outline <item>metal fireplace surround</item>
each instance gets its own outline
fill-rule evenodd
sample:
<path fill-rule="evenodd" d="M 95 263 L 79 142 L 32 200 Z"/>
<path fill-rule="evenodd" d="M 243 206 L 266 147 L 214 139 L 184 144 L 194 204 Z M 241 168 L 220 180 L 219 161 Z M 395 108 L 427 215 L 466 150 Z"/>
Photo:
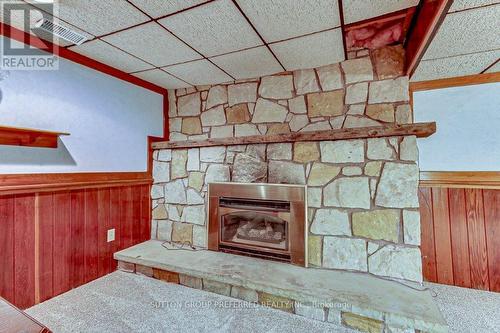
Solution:
<path fill-rule="evenodd" d="M 259 183 L 253 184 L 225 182 L 227 183 L 209 183 L 208 188 L 208 210 L 209 214 L 208 235 L 208 249 L 210 250 L 250 256 L 291 263 L 300 266 L 307 267 L 307 230 L 306 226 L 307 212 L 306 186 L 299 185 L 271 184 Z"/>

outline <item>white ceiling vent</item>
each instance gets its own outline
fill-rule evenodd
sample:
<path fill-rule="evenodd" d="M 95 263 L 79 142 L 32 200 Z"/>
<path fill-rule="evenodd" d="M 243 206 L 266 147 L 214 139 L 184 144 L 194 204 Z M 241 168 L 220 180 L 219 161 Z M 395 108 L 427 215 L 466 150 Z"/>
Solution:
<path fill-rule="evenodd" d="M 53 35 L 63 39 L 69 42 L 74 44 L 79 45 L 86 41 L 88 39 L 79 33 L 66 27 L 60 25 L 52 21 L 45 18 L 40 19 L 31 30 L 37 35 L 37 32 L 45 33 L 49 33 Z"/>

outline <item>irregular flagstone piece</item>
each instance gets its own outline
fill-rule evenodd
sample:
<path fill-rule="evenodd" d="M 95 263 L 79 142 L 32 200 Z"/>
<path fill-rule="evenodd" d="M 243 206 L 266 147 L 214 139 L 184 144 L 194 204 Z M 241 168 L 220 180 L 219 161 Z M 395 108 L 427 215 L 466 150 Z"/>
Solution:
<path fill-rule="evenodd" d="M 152 218 L 156 220 L 163 220 L 168 218 L 168 216 L 166 208 L 164 204 L 160 204 L 152 210 Z"/>
<path fill-rule="evenodd" d="M 181 219 L 179 212 L 176 206 L 174 205 L 166 205 L 168 214 L 170 220 L 179 222 Z"/>
<path fill-rule="evenodd" d="M 417 165 L 413 164 L 405 164 L 389 162 L 386 162 L 382 171 L 382 174 L 379 182 L 375 199 L 375 204 L 380 207 L 403 208 L 418 208 L 419 206 L 417 191 L 418 193 L 418 186 L 419 170 Z"/>
<path fill-rule="evenodd" d="M 323 189 L 319 188 L 307 187 L 307 192 L 308 206 L 311 207 L 317 208 L 321 207 L 322 195 L 322 190 Z"/>
<path fill-rule="evenodd" d="M 376 138 L 372 139 L 367 139 L 367 155 L 369 159 L 376 160 L 393 160 L 395 157 L 395 152 L 389 144 L 384 138 Z"/>
<path fill-rule="evenodd" d="M 267 135 L 279 134 L 286 133 L 290 133 L 290 129 L 288 124 L 273 124 L 268 128 Z"/>
<path fill-rule="evenodd" d="M 224 162 L 226 150 L 227 149 L 223 146 L 214 146 L 210 147 L 204 147 L 200 148 L 200 162 L 220 163 Z"/>
<path fill-rule="evenodd" d="M 226 283 L 215 281 L 204 279 L 203 280 L 203 289 L 220 295 L 230 296 L 231 290 L 231 285 Z"/>
<path fill-rule="evenodd" d="M 245 83 L 230 85 L 228 87 L 228 97 L 229 107 L 240 103 L 255 102 L 257 98 L 257 82 L 252 82 L 250 83 Z"/>
<path fill-rule="evenodd" d="M 235 182 L 251 183 L 258 182 L 266 182 L 267 178 L 267 163 L 258 158 L 242 153 L 236 155 L 233 166 L 232 175 L 232 181 Z"/>
<path fill-rule="evenodd" d="M 161 185 L 152 185 L 151 190 L 151 195 L 152 199 L 156 199 L 163 198 L 164 196 L 164 187 Z"/>
<path fill-rule="evenodd" d="M 293 115 L 289 123 L 290 128 L 292 132 L 296 132 L 300 130 L 309 124 L 309 119 L 307 115 Z"/>
<path fill-rule="evenodd" d="M 412 119 L 412 114 L 410 105 L 406 104 L 401 105 L 397 106 L 395 115 L 396 123 L 399 124 L 410 124 L 413 122 Z"/>
<path fill-rule="evenodd" d="M 394 108 L 392 104 L 368 104 L 366 108 L 366 115 L 374 119 L 386 122 L 394 122 L 395 118 L 394 113 Z"/>
<path fill-rule="evenodd" d="M 235 137 L 249 136 L 256 135 L 260 135 L 260 133 L 257 128 L 256 125 L 252 124 L 237 124 L 239 125 L 235 125 Z"/>
<path fill-rule="evenodd" d="M 384 323 L 382 320 L 378 320 L 347 312 L 343 312 L 341 316 L 342 316 L 342 324 L 346 326 L 357 330 L 363 332 L 382 332 L 384 327 Z"/>
<path fill-rule="evenodd" d="M 328 116 L 338 116 L 344 114 L 344 90 L 335 90 L 335 91 L 307 94 L 308 108 L 308 113 L 309 117 Z"/>
<path fill-rule="evenodd" d="M 258 294 L 255 290 L 249 289 L 242 287 L 236 286 L 232 286 L 231 293 L 231 297 L 232 297 L 244 300 L 248 302 L 258 302 Z"/>
<path fill-rule="evenodd" d="M 217 85 L 210 88 L 207 99 L 205 108 L 209 109 L 215 106 L 224 104 L 228 102 L 228 99 L 226 86 L 221 85 Z"/>
<path fill-rule="evenodd" d="M 206 248 L 207 246 L 207 231 L 205 226 L 193 225 L 193 244 L 194 246 Z"/>
<path fill-rule="evenodd" d="M 253 144 L 248 146 L 246 150 L 246 153 L 249 155 L 262 160 L 265 160 L 266 152 L 266 144 Z"/>
<path fill-rule="evenodd" d="M 178 110 L 178 115 L 183 117 L 186 116 L 198 116 L 201 112 L 201 104 L 200 93 L 196 93 L 188 95 L 177 98 Z"/>
<path fill-rule="evenodd" d="M 316 307 L 309 305 L 304 304 L 297 302 L 295 302 L 295 314 L 314 320 L 325 321 L 325 311 L 323 307 Z"/>
<path fill-rule="evenodd" d="M 404 243 L 408 244 L 420 246 L 421 241 L 420 220 L 420 215 L 419 211 L 403 210 L 403 214 L 404 236 Z"/>
<path fill-rule="evenodd" d="M 172 154 L 171 171 L 171 179 L 175 179 L 187 177 L 186 165 L 187 161 L 188 153 L 187 155 L 187 150 L 173 150 Z"/>
<path fill-rule="evenodd" d="M 317 142 L 296 142 L 293 147 L 294 151 L 294 161 L 299 162 L 305 163 L 319 160 L 320 156 L 320 152 L 319 152 Z"/>
<path fill-rule="evenodd" d="M 380 123 L 374 120 L 364 117 L 358 117 L 350 115 L 347 115 L 346 119 L 343 126 L 345 128 L 356 128 L 363 127 L 378 126 L 382 125 Z"/>
<path fill-rule="evenodd" d="M 269 183 L 290 184 L 305 184 L 305 176 L 304 169 L 303 165 L 291 162 L 281 161 L 269 161 L 268 167 L 269 171 Z"/>
<path fill-rule="evenodd" d="M 169 118 L 178 116 L 177 115 L 177 109 L 175 91 L 173 90 L 168 90 L 168 95 L 169 107 L 168 112 Z"/>
<path fill-rule="evenodd" d="M 179 283 L 182 285 L 192 288 L 201 290 L 203 285 L 203 280 L 200 278 L 190 276 L 182 274 L 179 274 Z"/>
<path fill-rule="evenodd" d="M 347 166 L 342 169 L 342 171 L 343 175 L 348 176 L 355 176 L 362 175 L 363 171 L 362 171 L 361 167 L 355 166 Z"/>
<path fill-rule="evenodd" d="M 263 292 L 259 292 L 258 294 L 259 298 L 259 303 L 265 306 L 271 307 L 287 312 L 294 313 L 294 301 L 288 298 L 276 295 Z"/>
<path fill-rule="evenodd" d="M 300 132 L 310 132 L 326 130 L 332 129 L 329 122 L 325 120 L 326 121 L 322 121 L 309 124 L 305 127 L 300 130 Z"/>
<path fill-rule="evenodd" d="M 171 131 L 180 132 L 182 129 L 182 118 L 170 118 L 169 121 L 169 130 Z"/>
<path fill-rule="evenodd" d="M 370 188 L 370 195 L 372 199 L 375 197 L 376 190 L 377 186 L 377 179 L 372 179 L 374 178 L 370 179 L 370 184 L 369 182 Z"/>
<path fill-rule="evenodd" d="M 340 167 L 330 165 L 321 163 L 314 163 L 312 166 L 311 171 L 309 175 L 308 181 L 308 185 L 313 186 L 321 186 L 325 185 L 338 175 L 341 169 Z"/>
<path fill-rule="evenodd" d="M 170 141 L 184 141 L 188 140 L 188 136 L 184 134 L 175 132 L 171 132 L 169 136 Z"/>
<path fill-rule="evenodd" d="M 329 236 L 324 236 L 323 253 L 323 267 L 337 269 L 346 269 L 362 271 L 367 271 L 367 263 L 366 242 L 360 239 L 344 238 Z"/>
<path fill-rule="evenodd" d="M 301 95 L 313 92 L 321 91 L 317 83 L 315 71 L 312 69 L 306 69 L 304 70 L 298 70 L 293 72 L 294 83 L 296 92 L 297 95 Z"/>
<path fill-rule="evenodd" d="M 392 79 L 379 81 L 375 81 L 370 83 L 369 94 L 369 104 L 384 103 L 390 102 L 409 101 L 409 88 L 408 77 L 404 76 L 396 79 Z"/>
<path fill-rule="evenodd" d="M 225 182 L 230 181 L 230 173 L 229 166 L 224 165 L 212 164 L 213 165 L 209 165 L 206 171 L 205 180 L 205 184 L 208 184 L 214 182 Z"/>
<path fill-rule="evenodd" d="M 188 206 L 183 209 L 181 220 L 183 222 L 191 223 L 200 225 L 204 225 L 205 223 L 205 216 L 206 214 L 204 205 L 199 205 L 195 206 Z"/>
<path fill-rule="evenodd" d="M 188 150 L 188 156 L 187 165 L 186 169 L 189 171 L 199 171 L 200 167 L 200 165 L 199 148 L 192 148 Z"/>
<path fill-rule="evenodd" d="M 163 149 L 158 151 L 158 160 L 161 161 L 171 161 L 172 157 L 172 150 L 170 149 Z"/>
<path fill-rule="evenodd" d="M 353 235 L 376 240 L 384 240 L 397 243 L 399 239 L 399 233 L 398 233 L 400 221 L 400 214 L 399 210 L 386 209 L 388 210 L 375 210 L 367 212 L 354 212 L 352 216 L 352 221 Z"/>
<path fill-rule="evenodd" d="M 192 188 L 188 188 L 186 192 L 187 196 L 187 204 L 189 205 L 202 204 L 204 203 L 204 199 L 201 196 L 198 191 L 197 191 Z"/>
<path fill-rule="evenodd" d="M 160 240 L 164 240 L 169 241 L 171 240 L 172 230 L 172 222 L 168 220 L 161 220 L 157 221 L 157 239 Z"/>
<path fill-rule="evenodd" d="M 330 120 L 330 124 L 333 130 L 334 129 L 341 129 L 345 120 L 345 116 L 338 116 L 336 117 L 332 117 Z"/>
<path fill-rule="evenodd" d="M 260 96 L 265 98 L 278 99 L 287 99 L 292 98 L 293 84 L 293 79 L 292 75 L 277 75 L 273 76 L 262 77 L 260 85 L 259 90 Z"/>
<path fill-rule="evenodd" d="M 173 181 L 165 185 L 165 202 L 168 203 L 182 204 L 186 204 L 186 193 L 183 181 L 182 179 L 178 179 L 178 180 Z"/>
<path fill-rule="evenodd" d="M 172 227 L 172 239 L 171 239 L 173 242 L 186 243 L 192 244 L 192 239 L 193 225 L 189 224 L 182 223 L 178 223 L 174 222 Z"/>
<path fill-rule="evenodd" d="M 308 235 L 308 261 L 310 265 L 312 265 L 311 264 L 315 266 L 320 267 L 322 263 L 322 245 L 323 241 L 322 237 L 314 235 Z"/>
<path fill-rule="evenodd" d="M 321 87 L 322 87 L 323 91 L 342 89 L 343 87 L 342 79 L 342 75 L 340 69 L 339 64 L 332 64 L 334 65 L 329 65 L 321 67 L 316 69 L 319 79 Z"/>
<path fill-rule="evenodd" d="M 265 135 L 267 132 L 267 125 L 262 124 L 258 124 L 260 125 L 257 125 L 258 131 L 259 129 L 260 134 Z"/>
<path fill-rule="evenodd" d="M 227 123 L 230 124 L 238 124 L 245 123 L 249 122 L 251 118 L 250 113 L 249 113 L 247 104 L 239 104 L 232 107 L 227 108 L 226 111 Z"/>
<path fill-rule="evenodd" d="M 350 105 L 347 114 L 354 115 L 363 115 L 365 111 L 366 105 L 367 104 L 353 104 L 355 105 Z"/>
<path fill-rule="evenodd" d="M 213 127 L 211 129 L 211 133 L 210 137 L 213 138 L 222 138 L 233 137 L 233 126 L 231 125 L 225 125 L 227 126 L 223 126 Z"/>
<path fill-rule="evenodd" d="M 366 102 L 368 91 L 368 83 L 366 82 L 361 82 L 363 83 L 359 83 L 348 86 L 346 92 L 346 104 L 351 104 L 362 103 Z"/>
<path fill-rule="evenodd" d="M 324 206 L 330 206 L 346 208 L 359 208 L 370 209 L 371 200 L 368 178 L 366 177 L 347 177 L 342 178 L 338 178 L 324 188 Z"/>
<path fill-rule="evenodd" d="M 204 127 L 205 126 L 213 126 L 224 125 L 226 122 L 226 118 L 223 106 L 221 104 L 220 106 L 212 108 L 212 109 L 205 111 L 201 114 L 201 121 Z"/>
<path fill-rule="evenodd" d="M 290 143 L 276 143 L 274 144 L 269 144 L 267 147 L 267 159 L 286 160 L 291 160 L 292 158 L 292 144 Z"/>
<path fill-rule="evenodd" d="M 381 276 L 385 276 L 419 282 L 422 281 L 421 253 L 419 248 L 412 248 L 400 247 L 393 245 L 386 245 L 380 249 L 368 258 L 369 272 Z"/>
<path fill-rule="evenodd" d="M 153 168 L 152 172 L 154 183 L 161 183 L 168 182 L 170 179 L 170 163 L 166 162 L 153 161 Z"/>
<path fill-rule="evenodd" d="M 188 186 L 193 188 L 198 191 L 202 191 L 201 190 L 203 186 L 203 180 L 204 176 L 202 172 L 190 172 L 188 178 Z"/>
<path fill-rule="evenodd" d="M 320 142 L 321 158 L 321 162 L 340 163 L 360 163 L 365 161 L 364 153 L 365 149 L 363 140 L 342 140 L 340 141 L 324 141 Z"/>
<path fill-rule="evenodd" d="M 202 131 L 200 119 L 197 117 L 186 117 L 182 119 L 182 133 L 189 135 L 200 134 L 202 134 Z"/>
<path fill-rule="evenodd" d="M 303 114 L 307 113 L 307 109 L 304 96 L 298 96 L 294 98 L 289 100 L 288 99 L 289 108 L 291 113 L 298 114 Z"/>
<path fill-rule="evenodd" d="M 311 225 L 311 232 L 318 235 L 342 235 L 351 236 L 351 231 L 348 213 L 344 211 L 336 209 L 318 209 L 316 213 L 312 224 Z"/>
<path fill-rule="evenodd" d="M 371 162 L 366 163 L 364 171 L 365 175 L 370 176 L 378 177 L 380 174 L 382 163 L 381 161 L 369 161 Z"/>
<path fill-rule="evenodd" d="M 285 121 L 288 111 L 286 107 L 262 98 L 259 98 L 255 106 L 255 110 L 252 119 L 252 123 L 261 123 L 276 122 L 281 123 Z"/>
<path fill-rule="evenodd" d="M 374 79 L 372 65 L 369 57 L 365 57 L 361 58 L 355 59 L 345 61 L 341 63 L 342 68 L 345 74 L 345 83 L 347 84 L 359 82 L 364 81 L 371 81 Z"/>
<path fill-rule="evenodd" d="M 379 79 L 381 80 L 389 78 L 392 78 L 404 75 L 405 53 L 402 45 L 397 45 L 395 46 L 386 46 L 373 50 L 372 54 L 373 56 L 375 68 Z"/>
<path fill-rule="evenodd" d="M 408 136 L 404 137 L 400 145 L 400 159 L 402 160 L 413 161 L 417 161 L 418 159 L 418 150 L 417 146 L 416 137 L 414 136 Z"/>

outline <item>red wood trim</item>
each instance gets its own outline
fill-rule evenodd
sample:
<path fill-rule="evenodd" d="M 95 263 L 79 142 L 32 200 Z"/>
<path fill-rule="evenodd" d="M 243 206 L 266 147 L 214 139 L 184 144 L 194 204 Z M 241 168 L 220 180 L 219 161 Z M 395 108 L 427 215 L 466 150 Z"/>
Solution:
<path fill-rule="evenodd" d="M 454 0 L 423 0 L 419 5 L 416 16 L 413 21 L 413 25 L 410 29 L 406 44 L 406 63 L 407 65 L 406 74 L 411 77 L 432 40 L 437 32 Z"/>
<path fill-rule="evenodd" d="M 34 129 L 23 128 L 4 126 L 0 126 L 0 144 L 4 145 L 25 146 L 30 147 L 53 148 L 57 148 L 58 144 L 58 140 L 59 136 L 65 135 L 69 135 L 69 133 L 54 132 Z"/>

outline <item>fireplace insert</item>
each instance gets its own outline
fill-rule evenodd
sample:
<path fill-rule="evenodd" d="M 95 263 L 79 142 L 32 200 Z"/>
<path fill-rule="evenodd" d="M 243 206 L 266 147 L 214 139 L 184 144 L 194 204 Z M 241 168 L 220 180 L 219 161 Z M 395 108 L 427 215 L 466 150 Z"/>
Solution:
<path fill-rule="evenodd" d="M 303 266 L 307 265 L 305 252 L 306 236 L 305 230 L 306 210 L 305 187 L 296 185 L 221 183 L 211 183 L 209 187 L 209 236 L 208 249 L 213 250 L 251 256 L 292 263 Z"/>

